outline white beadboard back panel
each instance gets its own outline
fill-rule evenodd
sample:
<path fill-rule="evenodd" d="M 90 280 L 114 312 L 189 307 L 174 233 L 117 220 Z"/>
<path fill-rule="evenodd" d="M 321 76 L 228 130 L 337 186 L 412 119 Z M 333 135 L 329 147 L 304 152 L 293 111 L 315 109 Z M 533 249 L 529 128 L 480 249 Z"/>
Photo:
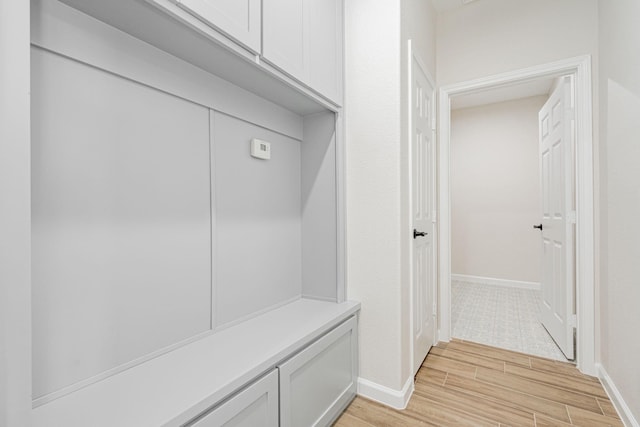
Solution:
<path fill-rule="evenodd" d="M 216 195 L 215 290 L 216 308 L 215 327 L 224 326 L 301 295 L 301 187 L 300 142 L 257 126 L 220 113 L 214 113 L 212 122 L 214 154 L 213 177 Z M 271 143 L 271 160 L 264 160 L 250 157 L 250 140 L 256 138 Z"/>
<path fill-rule="evenodd" d="M 206 108 L 61 56 L 34 47 L 32 51 L 32 103 L 33 361 L 33 397 L 37 398 L 73 385 L 149 354 L 210 330 L 211 302 L 211 233 L 209 163 L 209 116 Z"/>

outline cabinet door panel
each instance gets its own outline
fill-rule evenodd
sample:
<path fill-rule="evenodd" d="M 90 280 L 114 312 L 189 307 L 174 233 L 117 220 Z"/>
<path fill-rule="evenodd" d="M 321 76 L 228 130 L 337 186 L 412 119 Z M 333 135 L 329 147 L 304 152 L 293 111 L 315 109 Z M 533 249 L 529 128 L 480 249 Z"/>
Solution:
<path fill-rule="evenodd" d="M 249 386 L 231 399 L 201 418 L 190 424 L 191 427 L 278 427 L 278 378 L 276 370 Z"/>
<path fill-rule="evenodd" d="M 313 426 L 328 426 L 355 396 L 357 371 L 357 319 L 352 317 L 291 359 L 279 366 L 280 378 L 280 406 L 282 427 Z"/>
<path fill-rule="evenodd" d="M 343 38 L 343 0 L 263 0 L 263 57 L 266 61 L 305 84 L 327 98 L 341 105 Z"/>
<path fill-rule="evenodd" d="M 305 83 L 307 66 L 306 61 L 307 49 L 305 45 L 306 41 L 304 25 L 306 1 L 294 0 L 263 0 L 263 56 L 268 62 Z"/>
<path fill-rule="evenodd" d="M 255 53 L 259 53 L 261 32 L 260 24 L 261 19 L 260 0 L 177 0 L 178 5 L 202 20 L 212 25 L 222 32 L 244 45 Z"/>
<path fill-rule="evenodd" d="M 307 19 L 306 24 L 307 28 L 308 50 L 308 85 L 337 103 L 341 103 L 340 98 L 342 79 L 341 69 L 342 63 L 343 26 L 342 21 L 342 0 L 306 0 Z"/>

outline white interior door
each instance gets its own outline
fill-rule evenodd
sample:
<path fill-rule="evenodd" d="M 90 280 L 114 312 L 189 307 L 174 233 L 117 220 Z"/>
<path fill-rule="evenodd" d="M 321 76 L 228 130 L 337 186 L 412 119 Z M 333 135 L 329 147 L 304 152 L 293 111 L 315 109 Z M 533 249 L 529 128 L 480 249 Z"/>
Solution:
<path fill-rule="evenodd" d="M 435 336 L 435 261 L 434 239 L 435 205 L 434 201 L 435 187 L 435 123 L 433 115 L 434 109 L 434 88 L 419 61 L 411 54 L 411 113 L 412 163 L 412 217 L 413 233 L 412 278 L 412 310 L 413 356 L 414 374 L 418 370 L 434 342 Z"/>
<path fill-rule="evenodd" d="M 575 325 L 574 306 L 574 258 L 575 226 L 573 162 L 573 116 L 571 77 L 563 77 L 552 94 L 539 113 L 540 139 L 540 166 L 542 190 L 542 218 L 541 229 L 543 252 L 543 271 L 541 284 L 542 296 L 541 322 L 568 359 L 574 359 L 574 329 Z"/>

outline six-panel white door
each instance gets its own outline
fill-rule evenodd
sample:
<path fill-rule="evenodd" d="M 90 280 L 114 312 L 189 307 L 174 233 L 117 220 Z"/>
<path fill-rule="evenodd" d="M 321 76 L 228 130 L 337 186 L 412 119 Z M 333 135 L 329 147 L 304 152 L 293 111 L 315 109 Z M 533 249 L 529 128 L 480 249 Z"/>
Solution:
<path fill-rule="evenodd" d="M 413 234 L 412 277 L 412 320 L 413 342 L 413 362 L 414 374 L 419 369 L 435 339 L 435 257 L 434 243 L 435 217 L 435 146 L 434 137 L 435 133 L 434 120 L 434 88 L 417 58 L 411 54 L 411 113 L 412 165 L 412 212 Z"/>
<path fill-rule="evenodd" d="M 574 259 L 575 213 L 573 202 L 574 183 L 573 162 L 573 116 L 571 78 L 564 76 L 539 113 L 540 149 L 540 168 L 542 192 L 542 221 L 543 271 L 541 285 L 542 295 L 541 322 L 568 359 L 574 359 Z"/>

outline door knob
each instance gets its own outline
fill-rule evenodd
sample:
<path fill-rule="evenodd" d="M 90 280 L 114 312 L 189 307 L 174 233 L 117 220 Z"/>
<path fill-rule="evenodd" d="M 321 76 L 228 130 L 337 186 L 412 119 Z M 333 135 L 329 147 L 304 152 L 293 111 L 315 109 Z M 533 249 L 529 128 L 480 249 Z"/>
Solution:
<path fill-rule="evenodd" d="M 537 225 L 533 225 L 534 230 L 535 229 L 538 229 L 542 231 L 543 229 L 543 225 L 541 224 Z"/>
<path fill-rule="evenodd" d="M 425 236 L 429 233 L 424 232 L 420 232 L 415 229 L 413 231 L 413 237 L 414 239 L 420 236 Z"/>

